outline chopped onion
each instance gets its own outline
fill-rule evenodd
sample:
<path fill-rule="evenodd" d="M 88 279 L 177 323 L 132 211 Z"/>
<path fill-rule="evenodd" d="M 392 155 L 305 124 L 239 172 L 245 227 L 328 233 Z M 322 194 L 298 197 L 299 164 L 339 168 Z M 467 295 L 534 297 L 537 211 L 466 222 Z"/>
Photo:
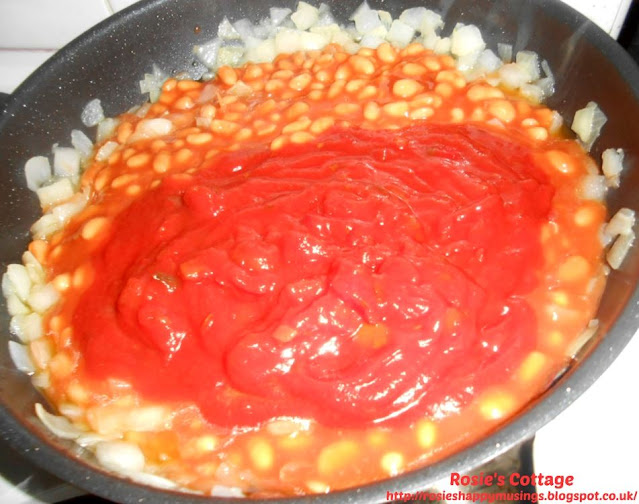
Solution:
<path fill-rule="evenodd" d="M 589 174 L 584 177 L 581 183 L 580 194 L 583 199 L 602 201 L 605 197 L 607 189 L 604 176 L 599 175 Z"/>
<path fill-rule="evenodd" d="M 93 143 L 87 135 L 83 132 L 79 130 L 72 130 L 71 135 L 71 142 L 73 147 L 80 153 L 81 159 L 83 161 L 89 158 L 93 150 Z"/>
<path fill-rule="evenodd" d="M 22 261 L 26 268 L 29 274 L 31 281 L 35 284 L 39 284 L 44 283 L 45 277 L 45 272 L 43 267 L 31 252 L 27 250 L 24 253 L 22 257 Z"/>
<path fill-rule="evenodd" d="M 9 315 L 14 316 L 22 314 L 27 314 L 31 312 L 31 310 L 26 304 L 21 301 L 15 293 L 13 293 L 6 296 L 7 312 L 8 310 Z"/>
<path fill-rule="evenodd" d="M 233 23 L 233 27 L 234 27 L 237 33 L 239 33 L 240 39 L 246 43 L 247 39 L 251 38 L 255 38 L 256 34 L 255 35 L 255 30 L 253 25 L 248 19 L 244 18 L 237 21 Z"/>
<path fill-rule="evenodd" d="M 609 148 L 604 151 L 602 155 L 602 169 L 603 173 L 606 178 L 608 187 L 618 187 L 620 183 L 620 175 L 623 169 L 624 151 L 621 149 L 617 149 Z"/>
<path fill-rule="evenodd" d="M 13 316 L 10 322 L 10 331 L 23 342 L 26 343 L 41 338 L 43 333 L 42 317 L 37 313 L 33 312 L 28 314 L 21 314 Z"/>
<path fill-rule="evenodd" d="M 392 23 L 386 36 L 386 40 L 399 47 L 406 47 L 411 41 L 415 34 L 415 28 L 399 20 L 394 20 Z"/>
<path fill-rule="evenodd" d="M 9 341 L 8 344 L 9 354 L 13 363 L 18 370 L 27 374 L 33 374 L 36 369 L 30 357 L 26 346 L 14 341 Z"/>
<path fill-rule="evenodd" d="M 443 19 L 441 15 L 431 10 L 427 10 L 423 14 L 420 24 L 416 29 L 423 34 L 427 32 L 432 32 L 436 34 L 444 25 Z M 402 16 L 400 16 L 400 20 L 402 20 Z"/>
<path fill-rule="evenodd" d="M 587 104 L 585 108 L 578 110 L 575 114 L 571 128 L 578 136 L 585 146 L 586 150 L 590 150 L 593 144 L 599 135 L 602 128 L 607 121 L 607 118 L 596 103 L 591 101 Z"/>
<path fill-rule="evenodd" d="M 50 377 L 48 371 L 43 371 L 41 372 L 37 372 L 32 376 L 31 381 L 34 387 L 42 389 L 47 389 L 50 385 Z"/>
<path fill-rule="evenodd" d="M 58 205 L 51 210 L 51 214 L 62 223 L 65 223 L 85 208 L 88 201 L 88 193 L 82 192 L 84 193 L 76 193 L 68 202 Z"/>
<path fill-rule="evenodd" d="M 635 237 L 634 231 L 629 233 L 630 234 L 621 235 L 617 238 L 607 254 L 606 257 L 608 264 L 614 269 L 619 269 L 623 262 L 634 241 Z"/>
<path fill-rule="evenodd" d="M 513 48 L 511 44 L 497 43 L 497 52 L 499 56 L 504 63 L 508 63 L 512 62 Z"/>
<path fill-rule="evenodd" d="M 169 119 L 163 118 L 155 118 L 151 119 L 143 119 L 138 123 L 134 132 L 129 139 L 127 143 L 134 142 L 140 140 L 145 140 L 167 135 L 173 131 L 174 125 Z"/>
<path fill-rule="evenodd" d="M 26 162 L 24 170 L 28 188 L 33 191 L 35 191 L 50 180 L 52 176 L 51 167 L 49 159 L 43 156 L 37 156 L 31 158 Z"/>
<path fill-rule="evenodd" d="M 293 11 L 289 8 L 271 7 L 269 11 L 272 24 L 275 27 L 277 27 L 283 23 Z"/>
<path fill-rule="evenodd" d="M 305 2 L 301 1 L 298 4 L 297 10 L 291 15 L 291 19 L 298 30 L 307 30 L 317 22 L 319 17 L 319 10 L 315 7 Z"/>
<path fill-rule="evenodd" d="M 244 47 L 235 45 L 227 45 L 219 48 L 217 56 L 217 66 L 229 66 L 234 67 L 238 66 L 241 62 L 244 55 L 245 51 Z"/>
<path fill-rule="evenodd" d="M 36 403 L 35 408 L 36 415 L 49 430 L 58 437 L 65 439 L 75 439 L 85 432 L 79 428 L 72 424 L 67 418 L 49 413 L 40 403 Z"/>
<path fill-rule="evenodd" d="M 103 141 L 110 137 L 115 131 L 119 123 L 119 120 L 114 118 L 106 118 L 98 124 L 96 136 L 96 140 L 98 143 Z"/>
<path fill-rule="evenodd" d="M 252 94 L 254 90 L 250 86 L 243 82 L 244 81 L 238 80 L 232 87 L 227 90 L 228 94 L 238 96 L 248 96 Z"/>
<path fill-rule="evenodd" d="M 80 170 L 81 155 L 79 151 L 74 148 L 57 147 L 53 149 L 54 159 L 53 161 L 54 175 L 60 177 L 78 177 Z"/>
<path fill-rule="evenodd" d="M 476 69 L 489 73 L 495 72 L 503 64 L 499 58 L 493 51 L 489 49 L 484 49 L 479 55 L 477 59 L 476 65 Z"/>
<path fill-rule="evenodd" d="M 503 65 L 498 71 L 502 84 L 507 87 L 514 89 L 518 89 L 529 82 L 530 77 L 525 68 L 515 63 L 509 63 Z"/>
<path fill-rule="evenodd" d="M 389 11 L 379 10 L 377 12 L 382 23 L 387 30 L 389 30 L 393 22 L 393 18 Z"/>
<path fill-rule="evenodd" d="M 203 45 L 194 46 L 193 51 L 196 56 L 207 68 L 212 69 L 217 68 L 217 62 L 218 52 L 221 46 L 222 42 L 221 40 L 216 38 L 209 42 Z"/>
<path fill-rule="evenodd" d="M 25 266 L 21 264 L 9 264 L 5 276 L 7 277 L 7 281 L 11 283 L 12 288 L 10 292 L 15 293 L 22 301 L 26 301 L 29 295 L 29 293 L 32 287 L 32 282 Z"/>
<path fill-rule="evenodd" d="M 536 52 L 530 51 L 519 51 L 516 55 L 516 64 L 524 69 L 529 76 L 528 82 L 534 81 L 540 78 L 541 74 L 540 71 L 539 58 Z"/>
<path fill-rule="evenodd" d="M 36 239 L 44 239 L 48 237 L 48 236 L 62 228 L 62 223 L 54 215 L 50 214 L 46 214 L 36 221 L 31 227 L 31 232 L 35 240 Z"/>
<path fill-rule="evenodd" d="M 263 41 L 257 46 L 247 52 L 246 57 L 247 61 L 251 61 L 257 63 L 272 61 L 276 57 L 277 51 L 275 39 L 268 39 Z"/>
<path fill-rule="evenodd" d="M 355 27 L 358 32 L 362 34 L 369 34 L 384 37 L 386 36 L 387 31 L 382 22 L 377 11 L 370 8 L 365 1 L 356 11 L 352 18 L 355 23 Z"/>
<path fill-rule="evenodd" d="M 98 461 L 104 468 L 126 475 L 133 472 L 136 473 L 143 471 L 145 464 L 145 459 L 144 455 L 138 446 L 134 444 L 122 441 L 107 441 L 99 443 L 95 446 L 95 454 Z"/>
<path fill-rule="evenodd" d="M 461 57 L 476 53 L 477 55 L 484 50 L 486 44 L 483 39 L 480 31 L 478 27 L 473 25 L 465 25 L 461 23 L 458 23 L 453 30 L 451 37 L 451 44 L 450 51 L 454 56 Z"/>
<path fill-rule="evenodd" d="M 42 314 L 58 302 L 60 296 L 58 292 L 52 284 L 37 285 L 32 289 L 28 299 L 29 305 L 38 313 Z"/>
<path fill-rule="evenodd" d="M 73 184 L 69 178 L 62 178 L 49 185 L 39 188 L 36 192 L 40 201 L 41 206 L 45 209 L 69 199 L 74 195 L 75 191 Z"/>
<path fill-rule="evenodd" d="M 214 485 L 211 491 L 211 496 L 216 497 L 221 497 L 240 498 L 245 497 L 245 495 L 241 488 L 219 485 Z"/>
<path fill-rule="evenodd" d="M 579 352 L 596 334 L 599 328 L 599 323 L 597 319 L 592 319 L 588 324 L 588 325 L 569 348 L 567 352 L 567 355 L 573 358 L 576 357 Z"/>
<path fill-rule="evenodd" d="M 238 40 L 242 37 L 240 35 L 233 25 L 225 16 L 218 26 L 217 35 L 220 39 L 225 41 L 232 40 Z"/>
<path fill-rule="evenodd" d="M 606 226 L 604 232 L 608 235 L 612 237 L 619 235 L 627 235 L 633 232 L 633 228 L 635 223 L 635 213 L 633 210 L 626 208 L 621 208 L 614 215 Z"/>
<path fill-rule="evenodd" d="M 359 43 L 359 46 L 368 48 L 375 49 L 380 45 L 385 42 L 385 39 L 375 35 L 367 34 L 362 37 Z M 353 50 L 349 52 L 354 52 Z"/>
<path fill-rule="evenodd" d="M 126 475 L 134 481 L 138 483 L 162 489 L 174 489 L 178 487 L 177 483 L 166 478 L 162 477 L 152 474 L 144 472 L 136 472 Z"/>
<path fill-rule="evenodd" d="M 100 99 L 93 99 L 87 103 L 83 110 L 81 114 L 81 119 L 83 124 L 88 127 L 92 127 L 97 125 L 105 118 L 103 109 L 101 103 Z"/>
<path fill-rule="evenodd" d="M 106 161 L 117 148 L 118 148 L 119 144 L 113 141 L 107 141 L 98 151 L 95 157 L 97 161 Z"/>

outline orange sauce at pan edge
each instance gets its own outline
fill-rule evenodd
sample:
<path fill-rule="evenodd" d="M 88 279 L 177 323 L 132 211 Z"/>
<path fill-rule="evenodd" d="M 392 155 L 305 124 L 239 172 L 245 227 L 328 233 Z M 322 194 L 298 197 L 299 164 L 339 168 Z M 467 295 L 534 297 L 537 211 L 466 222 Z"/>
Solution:
<path fill-rule="evenodd" d="M 351 55 L 334 44 L 320 51 L 279 55 L 274 62 L 221 69 L 213 82 L 167 80 L 158 101 L 139 114 L 124 114 L 112 140 L 120 145 L 105 161 L 92 161 L 82 176 L 82 186 L 90 191 L 90 204 L 61 231 L 29 247 L 45 266 L 63 298 L 45 320 L 50 351 L 48 396 L 56 406 L 77 405 L 75 422 L 106 436 L 121 435 L 144 450 L 146 470 L 207 493 L 216 485 L 240 486 L 250 497 L 318 493 L 381 479 L 440 459 L 479 439 L 541 392 L 567 363 L 567 353 L 594 314 L 605 281 L 598 230 L 606 216 L 603 204 L 579 198 L 579 184 L 591 161 L 576 143 L 552 132 L 553 111 L 483 82 L 466 82 L 450 57 L 436 55 L 415 44 L 399 51 L 386 44 Z M 155 118 L 171 119 L 174 130 L 159 138 L 140 138 L 145 121 Z"/>

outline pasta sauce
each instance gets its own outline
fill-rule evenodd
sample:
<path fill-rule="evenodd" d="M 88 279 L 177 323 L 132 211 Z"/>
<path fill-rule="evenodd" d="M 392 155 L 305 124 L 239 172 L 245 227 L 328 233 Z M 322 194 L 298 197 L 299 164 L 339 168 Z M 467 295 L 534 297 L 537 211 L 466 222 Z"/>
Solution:
<path fill-rule="evenodd" d="M 449 56 L 438 56 L 415 44 L 399 51 L 386 44 L 351 55 L 335 44 L 319 51 L 279 56 L 273 63 L 221 69 L 214 83 L 168 80 L 158 101 L 140 112 L 123 115 L 111 141 L 118 145 L 106 159 L 95 159 L 83 174 L 82 185 L 90 194 L 90 204 L 49 240 L 32 242 L 30 249 L 46 267 L 63 300 L 47 316 L 49 395 L 57 405 L 74 404 L 77 424 L 108 439 L 119 438 L 140 448 L 148 471 L 205 493 L 220 484 L 237 487 L 250 496 L 315 493 L 369 482 L 435 461 L 478 439 L 541 392 L 566 363 L 569 351 L 592 317 L 605 281 L 598 230 L 606 214 L 603 204 L 580 197 L 579 187 L 591 161 L 579 146 L 554 132 L 552 111 L 480 81 L 468 84 Z M 148 135 L 149 127 L 168 126 L 163 134 Z M 43 349 L 32 343 L 35 361 Z"/>

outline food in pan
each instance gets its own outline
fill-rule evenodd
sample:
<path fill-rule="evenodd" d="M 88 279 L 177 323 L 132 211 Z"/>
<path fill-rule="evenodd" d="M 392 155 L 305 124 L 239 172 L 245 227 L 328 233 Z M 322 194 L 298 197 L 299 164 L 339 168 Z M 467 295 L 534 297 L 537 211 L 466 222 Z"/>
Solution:
<path fill-rule="evenodd" d="M 73 132 L 74 149 L 54 147 L 53 180 L 48 159 L 40 156 L 26 163 L 27 182 L 38 193 L 45 215 L 32 226 L 34 238 L 20 265 L 11 265 L 3 280 L 15 335 L 26 345 L 10 342 L 16 362 L 28 372 L 62 416 L 52 415 L 39 405 L 36 413 L 52 431 L 91 449 L 102 466 L 143 482 L 219 495 L 263 496 L 320 493 L 377 480 L 436 461 L 481 438 L 543 391 L 596 329 L 595 312 L 605 281 L 604 247 L 612 242 L 608 262 L 617 267 L 632 239 L 633 213 L 623 209 L 606 225 L 605 190 L 618 184 L 623 152 L 606 150 L 602 176 L 580 143 L 567 137 L 558 114 L 539 103 L 553 86 L 548 67 L 542 78 L 537 55 L 523 51 L 507 64 L 487 49 L 476 27 L 458 25 L 450 37 L 440 37 L 441 18 L 426 9 L 409 9 L 396 21 L 364 4 L 354 15 L 354 27 L 343 30 L 334 24 L 326 7 L 317 9 L 302 2 L 295 13 L 278 8 L 260 24 L 222 22 L 219 39 L 196 51 L 217 72 L 211 80 L 168 79 L 152 90 L 154 75 L 144 79 L 153 101 L 113 119 L 104 119 L 96 101 L 87 108 L 83 120 L 99 127 L 95 146 L 83 133 Z M 605 119 L 594 102 L 575 115 L 574 129 L 585 146 L 593 143 Z"/>

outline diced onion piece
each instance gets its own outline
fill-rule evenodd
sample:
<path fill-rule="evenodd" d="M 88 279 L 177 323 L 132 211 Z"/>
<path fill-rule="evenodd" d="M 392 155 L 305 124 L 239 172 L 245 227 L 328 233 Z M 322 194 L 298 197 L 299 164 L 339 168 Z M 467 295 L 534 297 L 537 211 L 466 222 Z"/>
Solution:
<path fill-rule="evenodd" d="M 489 49 L 484 49 L 479 55 L 476 62 L 476 69 L 487 73 L 491 73 L 495 71 L 502 65 L 502 61 L 500 59 L 493 51 Z"/>
<path fill-rule="evenodd" d="M 247 39 L 251 38 L 255 38 L 255 32 L 253 24 L 247 19 L 243 18 L 233 23 L 233 26 L 239 35 L 241 40 L 246 44 Z"/>
<path fill-rule="evenodd" d="M 540 87 L 538 85 L 525 83 L 521 86 L 520 91 L 521 95 L 527 99 L 532 102 L 541 103 L 545 96 L 544 90 Z"/>
<path fill-rule="evenodd" d="M 101 103 L 100 99 L 93 99 L 87 103 L 83 110 L 81 114 L 81 119 L 83 124 L 88 127 L 92 127 L 97 125 L 105 118 L 103 109 Z"/>
<path fill-rule="evenodd" d="M 36 191 L 42 207 L 45 209 L 65 201 L 71 198 L 75 192 L 74 186 L 69 178 L 62 178 L 47 186 L 43 186 Z"/>
<path fill-rule="evenodd" d="M 214 485 L 211 491 L 211 496 L 216 497 L 221 497 L 240 498 L 245 497 L 245 495 L 241 488 L 236 487 L 232 487 L 220 485 Z"/>
<path fill-rule="evenodd" d="M 382 23 L 387 30 L 389 30 L 392 24 L 393 20 L 392 16 L 389 11 L 379 10 L 377 12 Z"/>
<path fill-rule="evenodd" d="M 36 403 L 35 408 L 36 415 L 51 432 L 62 439 L 76 439 L 85 432 L 79 428 L 72 424 L 67 418 L 49 413 L 40 403 Z"/>
<path fill-rule="evenodd" d="M 367 34 L 362 37 L 359 43 L 359 46 L 369 48 L 375 49 L 385 42 L 385 39 L 375 35 Z M 349 51 L 352 52 L 354 51 Z"/>
<path fill-rule="evenodd" d="M 27 185 L 30 190 L 35 191 L 51 179 L 52 175 L 49 159 L 43 156 L 37 156 L 29 159 L 25 165 L 25 174 Z"/>
<path fill-rule="evenodd" d="M 463 72 L 470 72 L 476 65 L 478 59 L 481 53 L 482 52 L 478 51 L 457 57 L 456 65 L 459 70 Z"/>
<path fill-rule="evenodd" d="M 442 38 L 438 38 L 432 50 L 437 54 L 446 54 L 450 52 L 451 46 L 451 37 L 446 37 Z"/>
<path fill-rule="evenodd" d="M 50 377 L 48 371 L 40 371 L 42 372 L 37 372 L 32 376 L 31 381 L 34 387 L 42 389 L 47 389 L 50 385 Z"/>
<path fill-rule="evenodd" d="M 23 342 L 27 343 L 28 342 L 39 339 L 43 334 L 42 317 L 37 313 L 33 312 L 28 314 L 21 314 L 13 316 L 10 322 L 10 331 Z"/>
<path fill-rule="evenodd" d="M 587 104 L 585 108 L 578 110 L 575 114 L 571 128 L 578 136 L 583 143 L 587 150 L 589 150 L 599 135 L 602 128 L 608 119 L 596 103 L 591 101 Z"/>
<path fill-rule="evenodd" d="M 318 21 L 319 14 L 319 10 L 315 7 L 305 2 L 301 1 L 298 4 L 297 10 L 291 15 L 291 19 L 298 30 L 307 30 Z"/>
<path fill-rule="evenodd" d="M 43 267 L 31 252 L 27 250 L 22 256 L 22 261 L 26 268 L 29 274 L 31 281 L 35 284 L 39 284 L 44 283 L 45 277 L 45 272 Z"/>
<path fill-rule="evenodd" d="M 614 237 L 618 235 L 627 235 L 632 233 L 635 222 L 635 213 L 633 210 L 626 208 L 621 208 L 614 215 L 606 226 L 604 232 L 611 237 Z"/>
<path fill-rule="evenodd" d="M 250 86 L 243 82 L 244 81 L 238 80 L 232 87 L 228 89 L 227 93 L 231 95 L 240 96 L 248 96 L 252 94 L 253 90 Z"/>
<path fill-rule="evenodd" d="M 518 89 L 529 81 L 529 75 L 525 68 L 515 63 L 510 63 L 502 65 L 498 72 L 502 84 L 507 87 L 514 89 Z"/>
<path fill-rule="evenodd" d="M 271 21 L 273 26 L 276 27 L 282 24 L 288 17 L 293 11 L 289 8 L 271 7 L 269 11 Z"/>
<path fill-rule="evenodd" d="M 597 319 L 592 319 L 588 324 L 588 325 L 577 338 L 567 351 L 567 355 L 572 358 L 576 357 L 580 350 L 595 336 L 597 332 L 599 327 L 599 323 Z"/>
<path fill-rule="evenodd" d="M 401 23 L 409 26 L 415 30 L 421 29 L 423 21 L 427 16 L 428 10 L 424 7 L 417 7 L 413 8 L 410 8 L 403 11 L 398 19 Z"/>
<path fill-rule="evenodd" d="M 605 177 L 600 175 L 590 174 L 582 178 L 580 190 L 580 196 L 584 199 L 601 201 L 605 198 L 607 187 L 605 181 Z"/>
<path fill-rule="evenodd" d="M 557 111 L 553 111 L 552 114 L 552 122 L 549 128 L 550 133 L 555 133 L 559 131 L 562 127 L 564 122 L 562 116 Z"/>
<path fill-rule="evenodd" d="M 177 483 L 166 478 L 162 477 L 152 474 L 144 472 L 136 472 L 126 475 L 134 481 L 141 484 L 150 486 L 162 489 L 174 489 L 178 487 Z"/>
<path fill-rule="evenodd" d="M 27 314 L 31 312 L 31 310 L 26 304 L 21 301 L 15 293 L 13 293 L 6 296 L 7 312 L 8 310 L 9 315 L 14 316 L 21 314 Z"/>
<path fill-rule="evenodd" d="M 389 30 L 386 36 L 386 40 L 399 47 L 404 47 L 410 43 L 415 34 L 415 28 L 399 20 L 393 20 Z"/>
<path fill-rule="evenodd" d="M 365 1 L 356 11 L 353 16 L 353 20 L 355 23 L 355 27 L 358 32 L 362 34 L 373 34 L 384 38 L 386 34 L 386 29 L 381 20 L 377 11 L 370 8 Z"/>
<path fill-rule="evenodd" d="M 606 178 L 609 187 L 618 187 L 620 182 L 620 175 L 623 169 L 624 151 L 620 149 L 609 148 L 604 151 L 602 155 L 602 169 L 603 173 Z"/>
<path fill-rule="evenodd" d="M 233 25 L 228 19 L 227 17 L 224 17 L 222 21 L 218 26 L 217 36 L 221 39 L 226 41 L 231 40 L 238 40 L 242 37 L 240 35 Z"/>
<path fill-rule="evenodd" d="M 102 146 L 97 152 L 95 157 L 97 161 L 106 161 L 117 148 L 120 145 L 116 142 L 112 141 L 109 141 L 102 145 Z"/>
<path fill-rule="evenodd" d="M 541 74 L 540 73 L 539 58 L 536 52 L 530 51 L 519 51 L 516 55 L 516 64 L 524 69 L 529 76 L 528 82 L 534 81 L 540 78 Z"/>
<path fill-rule="evenodd" d="M 426 10 L 423 14 L 420 24 L 416 29 L 420 31 L 423 34 L 433 31 L 436 34 L 444 25 L 443 19 L 441 15 L 431 10 Z M 411 9 L 407 9 L 403 14 L 410 10 Z M 400 15 L 400 20 L 404 21 Z"/>
<path fill-rule="evenodd" d="M 207 68 L 212 69 L 218 68 L 217 62 L 218 52 L 223 42 L 217 38 L 205 44 L 196 46 L 193 49 L 193 51 L 196 56 Z"/>
<path fill-rule="evenodd" d="M 617 238 L 607 254 L 606 257 L 608 264 L 614 269 L 619 269 L 623 262 L 634 241 L 635 237 L 634 231 L 628 234 L 621 235 Z"/>
<path fill-rule="evenodd" d="M 9 354 L 13 363 L 18 370 L 27 374 L 33 374 L 36 369 L 30 357 L 26 346 L 14 341 L 9 341 L 8 344 Z"/>
<path fill-rule="evenodd" d="M 96 136 L 96 141 L 99 143 L 105 140 L 113 135 L 119 123 L 119 120 L 115 118 L 107 118 L 98 124 Z"/>
<path fill-rule="evenodd" d="M 21 264 L 9 264 L 5 276 L 7 277 L 7 281 L 11 283 L 12 288 L 10 292 L 15 293 L 22 301 L 26 301 L 29 295 L 29 293 L 32 287 L 32 282 L 25 266 Z"/>
<path fill-rule="evenodd" d="M 512 62 L 513 48 L 511 44 L 498 43 L 497 48 L 497 52 L 499 56 L 504 63 L 508 63 Z"/>
<path fill-rule="evenodd" d="M 75 215 L 84 209 L 88 201 L 88 193 L 76 193 L 68 202 L 58 205 L 51 210 L 51 214 L 62 223 L 66 223 Z"/>
<path fill-rule="evenodd" d="M 93 150 L 93 143 L 87 135 L 83 132 L 79 130 L 72 130 L 71 135 L 71 141 L 72 145 L 80 154 L 82 160 L 85 160 L 89 158 Z"/>
<path fill-rule="evenodd" d="M 78 177 L 80 170 L 81 153 L 74 148 L 62 147 L 57 147 L 53 149 L 54 158 L 53 162 L 54 174 L 59 177 Z"/>
<path fill-rule="evenodd" d="M 58 218 L 51 214 L 46 214 L 36 221 L 31 227 L 31 233 L 35 239 L 45 239 L 53 233 L 61 229 L 63 225 Z"/>
<path fill-rule="evenodd" d="M 225 66 L 236 67 L 240 64 L 244 55 L 245 50 L 243 46 L 230 45 L 228 46 L 223 46 L 219 48 L 217 56 L 217 67 Z"/>
<path fill-rule="evenodd" d="M 274 39 L 268 39 L 263 41 L 256 47 L 251 49 L 247 52 L 246 57 L 247 61 L 251 61 L 256 63 L 260 63 L 272 61 L 275 57 L 277 53 L 276 38 Z"/>
<path fill-rule="evenodd" d="M 458 23 L 453 30 L 451 37 L 451 44 L 450 51 L 454 56 L 461 57 L 476 53 L 478 54 L 485 49 L 485 43 L 478 27 L 473 25 L 465 25 L 461 23 Z"/>
<path fill-rule="evenodd" d="M 174 125 L 171 120 L 164 118 L 155 118 L 151 119 L 143 119 L 138 123 L 134 132 L 129 139 L 129 143 L 141 140 L 145 140 L 159 137 L 167 135 L 173 131 Z"/>
<path fill-rule="evenodd" d="M 140 448 L 134 444 L 122 441 L 109 441 L 98 443 L 95 447 L 95 454 L 98 461 L 104 468 L 127 475 L 132 472 L 140 472 L 144 469 L 145 463 L 145 458 Z"/>
<path fill-rule="evenodd" d="M 58 292 L 52 284 L 34 286 L 28 298 L 28 304 L 38 313 L 42 314 L 58 302 L 60 296 Z"/>

